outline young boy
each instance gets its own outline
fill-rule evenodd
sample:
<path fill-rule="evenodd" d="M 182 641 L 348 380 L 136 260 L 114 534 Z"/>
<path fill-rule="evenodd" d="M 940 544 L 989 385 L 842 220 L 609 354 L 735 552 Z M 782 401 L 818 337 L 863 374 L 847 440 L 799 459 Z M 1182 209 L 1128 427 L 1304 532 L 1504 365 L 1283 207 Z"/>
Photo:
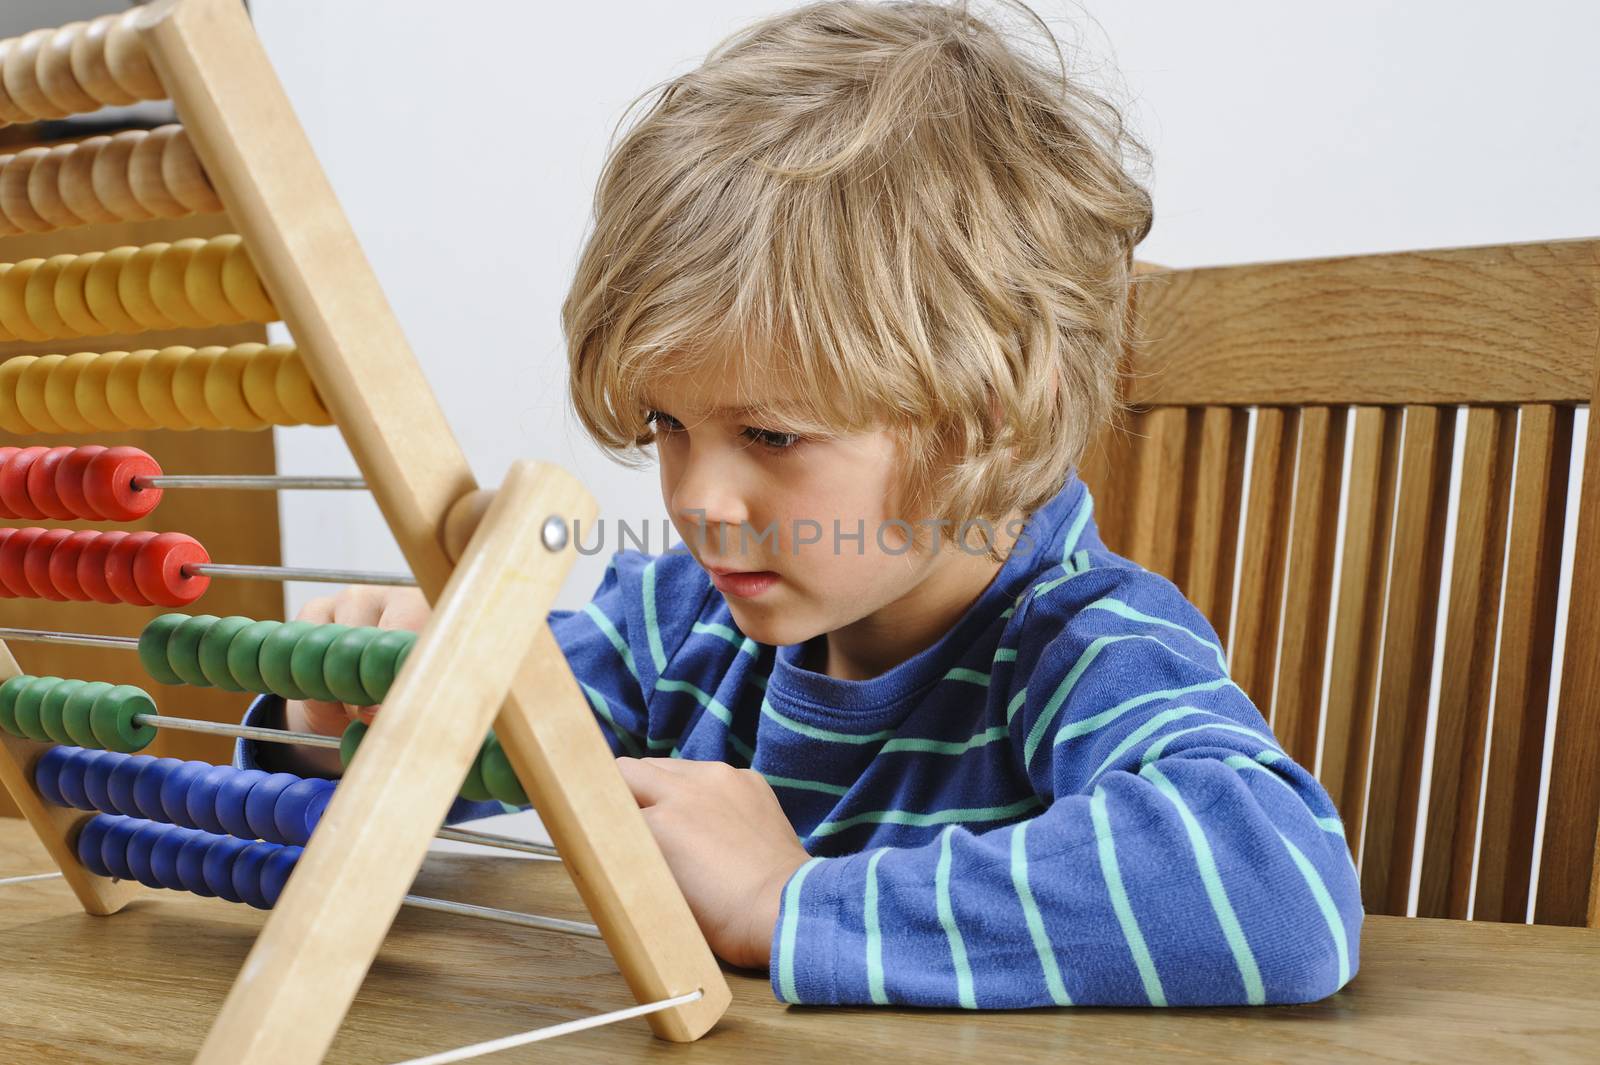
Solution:
<path fill-rule="evenodd" d="M 1363 909 L 1338 814 L 1315 778 L 1284 755 L 1259 712 L 1231 679 L 1214 629 L 1171 583 L 1112 553 L 1097 535 L 1090 495 L 1072 469 L 1112 409 L 1135 246 L 1150 229 L 1150 201 L 1119 158 L 1128 138 L 1113 107 L 959 6 L 831 2 L 772 17 L 722 43 L 698 69 L 676 80 L 612 152 L 598 186 L 595 225 L 564 308 L 574 406 L 593 438 L 626 461 L 655 446 L 665 503 L 684 546 L 660 555 L 617 551 L 590 605 L 548 619 L 713 950 L 732 964 L 768 968 L 783 1001 L 980 1007 L 1249 1004 L 1314 1001 L 1341 988 L 1356 971 Z M 363 589 L 309 604 L 303 618 L 419 628 L 427 608 L 418 595 Z M 263 699 L 249 720 L 338 734 L 357 708 Z M 246 743 L 242 764 L 288 756 Z M 453 819 L 499 810 L 458 802 Z"/>

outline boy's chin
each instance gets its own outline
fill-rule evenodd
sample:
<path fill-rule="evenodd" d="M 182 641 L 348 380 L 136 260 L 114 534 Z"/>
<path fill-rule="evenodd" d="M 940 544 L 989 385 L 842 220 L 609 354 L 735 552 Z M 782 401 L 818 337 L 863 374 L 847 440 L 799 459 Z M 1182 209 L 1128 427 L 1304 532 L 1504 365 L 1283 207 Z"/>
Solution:
<path fill-rule="evenodd" d="M 818 634 L 816 630 L 796 623 L 794 619 L 774 616 L 772 612 L 729 600 L 729 607 L 735 623 L 742 634 L 760 644 L 778 646 L 803 642 Z"/>

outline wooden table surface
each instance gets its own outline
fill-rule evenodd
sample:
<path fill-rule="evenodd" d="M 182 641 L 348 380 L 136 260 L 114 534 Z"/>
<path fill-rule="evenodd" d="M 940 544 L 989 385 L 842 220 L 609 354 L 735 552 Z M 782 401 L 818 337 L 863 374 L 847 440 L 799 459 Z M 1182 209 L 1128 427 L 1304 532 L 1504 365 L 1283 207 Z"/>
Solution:
<path fill-rule="evenodd" d="M 1513 1062 L 1600 1061 L 1600 930 L 1368 916 L 1362 937 L 1360 970 L 1350 985 L 1333 997 L 1308 1006 L 1219 1009 L 1057 1009 L 1008 1012 L 787 1008 L 774 1001 L 766 977 L 729 973 L 735 1003 L 717 1029 L 695 1045 L 655 1041 L 642 1019 L 587 1031 L 480 1059 L 495 1065 L 550 1061 L 667 1059 L 700 1063 L 879 1059 L 1018 1061 L 1070 1060 L 1251 1061 Z M 0 1063 L 190 1062 L 265 916 L 244 906 L 157 890 L 110 919 L 86 916 L 59 880 L 0 887 Z M 599 941 L 404 909 L 326 1060 L 333 1063 L 389 1063 L 633 1004 Z M 431 856 L 414 890 L 420 894 L 585 919 L 559 863 L 439 854 Z M 22 822 L 0 818 L 0 877 L 47 871 L 49 862 Z"/>

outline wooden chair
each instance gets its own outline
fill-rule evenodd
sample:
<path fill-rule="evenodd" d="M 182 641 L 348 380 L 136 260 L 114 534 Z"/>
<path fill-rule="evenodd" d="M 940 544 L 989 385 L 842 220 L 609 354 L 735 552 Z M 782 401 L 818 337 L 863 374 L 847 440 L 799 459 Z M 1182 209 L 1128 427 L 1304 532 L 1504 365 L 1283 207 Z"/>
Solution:
<path fill-rule="evenodd" d="M 1083 463 L 1108 545 L 1174 580 L 1223 635 L 1232 671 L 1295 759 L 1315 770 L 1343 814 L 1369 912 L 1406 914 L 1415 865 L 1421 861 L 1416 914 L 1523 922 L 1528 910 L 1554 653 L 1564 647 L 1534 910 L 1536 923 L 1600 926 L 1600 619 L 1600 433 L 1591 427 L 1574 456 L 1574 415 L 1595 398 L 1600 347 L 1600 238 L 1180 270 L 1142 267 L 1136 299 L 1137 342 L 1124 392 L 1131 414 L 1101 438 Z M 1576 514 L 1569 624 L 1557 631 L 1563 532 L 1571 508 Z M 1453 453 L 1460 450 L 1458 513 L 1452 498 Z M 1438 671 L 1437 712 L 1430 728 L 1431 682 Z M 1584 477 L 1569 497 L 1568 482 L 1580 460 Z"/>

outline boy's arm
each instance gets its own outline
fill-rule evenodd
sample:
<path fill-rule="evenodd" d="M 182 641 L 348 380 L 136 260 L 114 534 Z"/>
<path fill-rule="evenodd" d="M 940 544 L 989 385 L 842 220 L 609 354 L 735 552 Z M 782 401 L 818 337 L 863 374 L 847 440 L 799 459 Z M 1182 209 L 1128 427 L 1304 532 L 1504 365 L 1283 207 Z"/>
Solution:
<path fill-rule="evenodd" d="M 787 882 L 772 945 L 772 983 L 779 997 L 790 1002 L 985 1007 L 1056 1005 L 1216 1005 L 1314 1001 L 1336 991 L 1355 973 L 1362 912 L 1357 878 L 1336 811 L 1316 779 L 1282 753 L 1256 708 L 1225 675 L 1212 641 L 1107 612 L 1085 610 L 1088 622 L 1060 633 L 1027 676 L 1026 708 L 1014 721 L 1015 746 L 1042 809 L 1030 818 L 990 830 L 930 826 L 925 845 L 811 860 Z"/>

